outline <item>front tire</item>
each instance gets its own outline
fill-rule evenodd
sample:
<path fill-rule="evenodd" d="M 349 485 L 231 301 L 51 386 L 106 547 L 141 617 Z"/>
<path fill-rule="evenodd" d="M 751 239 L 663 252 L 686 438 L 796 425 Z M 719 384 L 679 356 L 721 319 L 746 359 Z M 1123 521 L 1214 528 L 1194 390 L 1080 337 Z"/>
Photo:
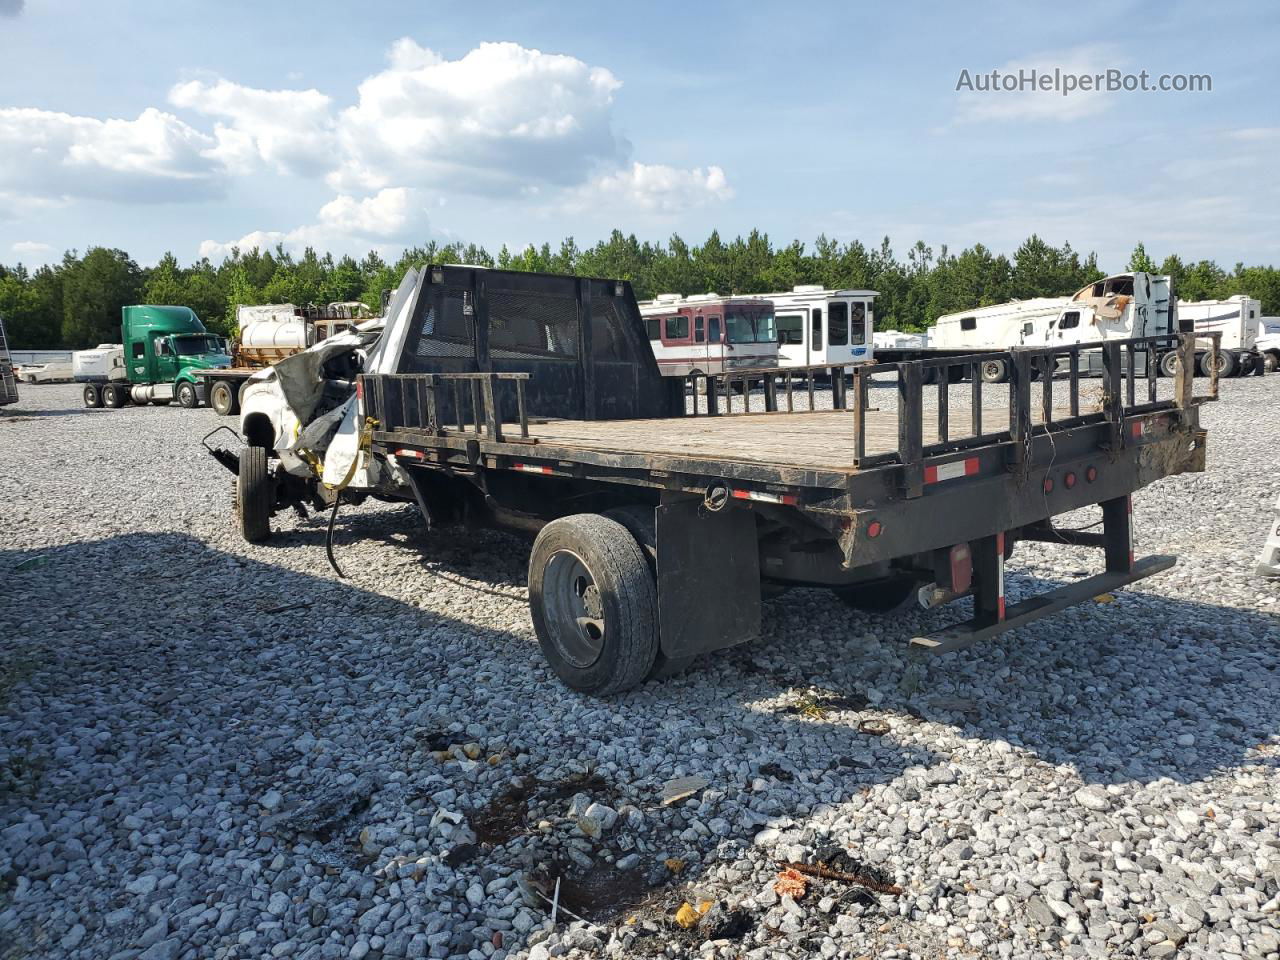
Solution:
<path fill-rule="evenodd" d="M 230 384 L 224 381 L 217 381 L 210 387 L 209 404 L 218 416 L 229 416 L 235 413 L 238 407 L 237 396 Z"/>
<path fill-rule="evenodd" d="M 236 488 L 236 513 L 241 534 L 248 543 L 260 543 L 270 539 L 270 520 L 274 499 L 274 482 L 269 472 L 266 448 L 253 446 L 246 449 L 240 454 Z"/>
<path fill-rule="evenodd" d="M 1276 372 L 1277 369 L 1280 369 L 1280 354 L 1272 352 L 1268 352 L 1263 355 L 1264 372 L 1268 374 Z"/>
<path fill-rule="evenodd" d="M 178 384 L 176 393 L 179 405 L 185 409 L 194 409 L 198 404 L 198 396 L 194 384 L 184 381 Z"/>
<path fill-rule="evenodd" d="M 1161 356 L 1159 363 L 1159 370 L 1161 375 L 1170 378 L 1176 377 L 1181 367 L 1181 363 L 1180 354 L 1176 351 L 1170 351 Z"/>
<path fill-rule="evenodd" d="M 988 383 L 1005 383 L 1008 378 L 1008 371 L 1006 361 L 999 359 L 985 361 L 981 364 L 980 375 L 983 382 Z"/>
<path fill-rule="evenodd" d="M 531 552 L 528 583 L 531 614 L 542 652 L 557 676 L 573 690 L 604 697 L 631 688 L 644 680 L 654 663 L 658 649 L 657 601 L 655 580 L 641 546 L 620 522 L 597 514 L 578 514 L 554 520 L 541 529 Z"/>

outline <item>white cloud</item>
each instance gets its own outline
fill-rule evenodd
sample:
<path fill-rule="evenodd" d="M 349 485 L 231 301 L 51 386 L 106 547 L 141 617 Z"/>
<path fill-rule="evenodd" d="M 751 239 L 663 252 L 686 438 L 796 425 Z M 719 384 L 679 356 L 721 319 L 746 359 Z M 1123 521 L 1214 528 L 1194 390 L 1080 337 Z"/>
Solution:
<path fill-rule="evenodd" d="M 209 240 L 200 243 L 199 256 L 220 259 L 226 257 L 235 248 L 245 251 L 253 248 L 272 249 L 279 245 L 294 253 L 309 247 L 340 253 L 363 253 L 372 244 L 405 237 L 407 229 L 425 230 L 425 217 L 411 190 L 403 188 L 387 188 L 372 196 L 358 199 L 347 195 L 339 195 L 320 208 L 316 223 L 304 225 L 288 231 L 253 231 L 234 241 L 224 242 Z"/>
<path fill-rule="evenodd" d="M 651 213 L 677 213 L 715 201 L 731 199 L 733 192 L 722 169 L 718 166 L 687 169 L 658 164 L 635 163 L 629 168 L 600 176 L 576 192 L 570 206 L 580 208 L 596 204 L 624 207 Z"/>
<path fill-rule="evenodd" d="M 44 259 L 53 251 L 53 247 L 45 243 L 33 241 L 20 241 L 14 243 L 11 248 L 14 253 L 32 259 Z"/>
<path fill-rule="evenodd" d="M 178 84 L 170 90 L 169 99 L 173 105 L 229 121 L 215 125 L 216 146 L 207 151 L 209 156 L 237 173 L 247 173 L 263 163 L 283 173 L 318 176 L 332 167 L 333 125 L 330 97 L 316 90 L 261 90 L 220 79 L 212 83 L 193 81 Z"/>
<path fill-rule="evenodd" d="M 172 115 L 149 107 L 134 120 L 114 119 L 104 120 L 30 108 L 0 108 L 0 153 L 6 160 L 0 167 L 0 194 L 7 192 L 50 200 L 83 197 L 147 202 L 209 196 L 220 190 L 217 165 L 204 156 L 214 140 Z"/>
<path fill-rule="evenodd" d="M 627 156 L 628 144 L 611 129 L 613 95 L 621 85 L 611 72 L 566 55 L 548 54 L 511 43 L 484 43 L 453 62 L 405 37 L 392 46 L 387 69 L 364 80 L 358 88 L 358 102 L 338 116 L 339 164 L 329 180 L 338 189 L 377 189 L 394 184 L 447 187 L 488 194 L 517 194 L 530 185 L 577 185 L 598 170 L 614 168 Z"/>
<path fill-rule="evenodd" d="M 1005 90 L 997 80 L 995 89 L 983 88 L 984 82 L 990 84 L 991 68 L 968 69 L 969 79 L 977 89 L 957 89 L 956 122 L 1069 121 L 1096 115 L 1109 109 L 1120 94 L 1096 90 L 1076 89 L 1065 95 L 1060 90 L 1028 89 Z M 1117 48 L 1109 44 L 1100 43 L 1079 46 L 1059 51 L 1048 51 L 1009 61 L 994 68 L 1000 77 L 1021 77 L 1035 71 L 1038 76 L 1053 75 L 1056 69 L 1064 75 L 1095 77 L 1123 64 L 1124 60 Z"/>

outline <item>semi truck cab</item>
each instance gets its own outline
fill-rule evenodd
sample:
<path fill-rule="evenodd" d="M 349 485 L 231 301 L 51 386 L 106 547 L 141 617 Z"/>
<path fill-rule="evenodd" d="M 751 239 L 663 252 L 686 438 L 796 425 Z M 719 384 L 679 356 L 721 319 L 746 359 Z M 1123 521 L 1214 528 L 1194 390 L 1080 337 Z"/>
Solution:
<path fill-rule="evenodd" d="M 127 374 L 134 402 L 141 403 L 177 399 L 185 406 L 194 406 L 202 397 L 204 386 L 193 371 L 228 366 L 232 363 L 222 338 L 207 331 L 194 312 L 189 307 L 145 305 L 122 307 L 122 330 Z"/>

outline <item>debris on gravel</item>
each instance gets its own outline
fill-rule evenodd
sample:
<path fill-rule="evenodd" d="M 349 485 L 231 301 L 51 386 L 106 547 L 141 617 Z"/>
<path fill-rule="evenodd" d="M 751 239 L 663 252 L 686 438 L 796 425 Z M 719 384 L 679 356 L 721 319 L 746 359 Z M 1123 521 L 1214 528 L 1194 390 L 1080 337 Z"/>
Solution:
<path fill-rule="evenodd" d="M 1280 399 L 1272 377 L 1224 381 L 1221 402 L 1208 405 L 1209 471 L 1162 482 L 1135 496 L 1137 550 L 1180 554 L 1174 570 L 962 653 L 916 662 L 904 641 L 958 615 L 945 607 L 886 620 L 858 614 L 822 591 L 797 589 L 765 604 L 763 638 L 606 701 L 566 691 L 543 664 L 525 606 L 525 544 L 505 535 L 420 527 L 411 508 L 370 502 L 339 515 L 335 548 L 351 579 L 337 580 L 324 561 L 324 518 L 276 517 L 280 535 L 262 547 L 242 543 L 230 522 L 231 482 L 197 442 L 217 421 L 208 409 L 83 410 L 74 386 L 35 386 L 1 414 L 0 529 L 0 958 L 175 960 L 272 958 L 823 957 L 1201 957 L 1276 960 L 1280 945 L 1280 651 L 1276 586 L 1251 575 L 1275 498 Z M 1007 571 L 1013 598 L 1097 567 L 1085 548 L 1019 543 Z M 800 876 L 781 892 L 779 871 Z"/>

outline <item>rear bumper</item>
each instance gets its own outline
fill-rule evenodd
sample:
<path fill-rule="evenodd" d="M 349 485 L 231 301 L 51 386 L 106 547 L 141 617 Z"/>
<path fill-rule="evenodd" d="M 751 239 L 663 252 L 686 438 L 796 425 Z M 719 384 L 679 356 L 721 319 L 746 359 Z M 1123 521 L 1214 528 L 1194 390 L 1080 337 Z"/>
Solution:
<path fill-rule="evenodd" d="M 1176 557 L 1157 555 L 1138 559 L 1128 571 L 1109 571 L 1061 586 L 1045 593 L 1028 598 L 1005 608 L 1003 619 L 985 621 L 977 619 L 954 625 L 935 633 L 916 637 L 911 640 L 912 649 L 920 652 L 940 654 L 961 649 L 1011 630 L 1171 568 L 1176 564 Z"/>

